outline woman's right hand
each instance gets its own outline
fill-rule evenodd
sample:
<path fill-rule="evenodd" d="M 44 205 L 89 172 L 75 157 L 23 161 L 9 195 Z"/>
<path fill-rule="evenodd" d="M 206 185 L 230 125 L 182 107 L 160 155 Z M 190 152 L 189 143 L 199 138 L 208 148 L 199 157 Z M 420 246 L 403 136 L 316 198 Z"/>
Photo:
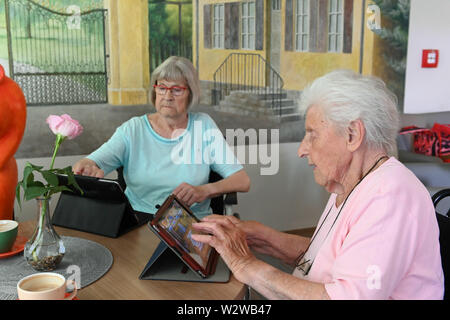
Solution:
<path fill-rule="evenodd" d="M 268 254 L 271 252 L 271 244 L 269 238 L 272 229 L 256 221 L 244 221 L 237 218 L 233 216 L 226 216 L 236 227 L 240 229 L 244 232 L 246 236 L 247 244 L 258 252 Z M 210 215 L 202 219 L 202 221 L 212 221 L 216 219 L 216 215 Z M 219 220 L 222 216 L 219 216 Z"/>
<path fill-rule="evenodd" d="M 256 252 L 274 257 L 279 259 L 290 265 L 294 263 L 300 252 L 304 251 L 309 243 L 310 239 L 293 234 L 281 232 L 256 221 L 247 221 L 241 220 L 233 216 L 226 216 L 231 222 L 245 234 L 247 243 L 250 248 Z M 210 215 L 203 218 L 202 221 L 208 221 L 217 219 L 215 215 Z"/>
<path fill-rule="evenodd" d="M 72 167 L 72 171 L 75 173 L 73 174 L 103 178 L 104 176 L 104 171 L 98 167 L 96 163 L 92 160 L 85 158 L 84 158 L 75 163 L 76 164 Z"/>

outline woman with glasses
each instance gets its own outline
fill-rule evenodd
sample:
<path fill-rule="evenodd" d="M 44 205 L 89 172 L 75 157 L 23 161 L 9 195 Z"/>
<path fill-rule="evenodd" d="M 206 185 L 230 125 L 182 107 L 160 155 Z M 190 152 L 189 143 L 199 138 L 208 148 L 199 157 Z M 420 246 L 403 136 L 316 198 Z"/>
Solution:
<path fill-rule="evenodd" d="M 240 221 L 234 217 L 209 216 L 193 227 L 209 235 L 194 235 L 193 240 L 208 243 L 216 248 L 237 279 L 248 285 L 267 298 L 276 299 L 443 299 L 444 284 L 439 245 L 439 232 L 432 200 L 427 190 L 414 174 L 395 158 L 399 119 L 396 98 L 380 79 L 357 74 L 352 71 L 334 71 L 318 79 L 303 91 L 300 106 L 306 115 L 305 126 L 306 132 L 298 150 L 298 157 L 306 158 L 314 173 L 315 181 L 331 194 L 311 239 L 280 232 L 254 221 Z M 293 272 L 288 274 L 256 258 L 249 249 L 273 256 L 292 266 Z"/>
<path fill-rule="evenodd" d="M 229 192 L 248 192 L 250 184 L 249 178 L 227 144 L 217 126 L 210 116 L 204 113 L 190 112 L 190 108 L 199 102 L 200 86 L 197 72 L 191 62 L 186 58 L 172 56 L 154 70 L 151 80 L 150 99 L 157 112 L 132 118 L 120 126 L 109 140 L 91 154 L 73 165 L 74 174 L 102 177 L 118 167 L 123 167 L 124 179 L 127 185 L 125 192 L 134 210 L 155 214 L 157 205 L 161 205 L 168 196 L 173 193 L 188 205 L 199 218 L 211 213 L 210 198 Z M 215 183 L 207 183 L 211 169 L 225 178 Z"/>

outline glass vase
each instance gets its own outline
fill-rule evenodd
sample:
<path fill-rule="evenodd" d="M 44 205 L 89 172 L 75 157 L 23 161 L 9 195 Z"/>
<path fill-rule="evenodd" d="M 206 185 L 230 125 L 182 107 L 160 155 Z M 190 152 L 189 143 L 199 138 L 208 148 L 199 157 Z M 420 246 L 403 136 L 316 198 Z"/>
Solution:
<path fill-rule="evenodd" d="M 65 251 L 64 243 L 54 229 L 50 217 L 50 199 L 42 198 L 36 198 L 37 210 L 37 224 L 35 229 L 33 235 L 26 244 L 24 250 L 24 256 L 28 264 L 34 269 L 40 271 L 51 271 L 56 269 L 63 259 Z"/>

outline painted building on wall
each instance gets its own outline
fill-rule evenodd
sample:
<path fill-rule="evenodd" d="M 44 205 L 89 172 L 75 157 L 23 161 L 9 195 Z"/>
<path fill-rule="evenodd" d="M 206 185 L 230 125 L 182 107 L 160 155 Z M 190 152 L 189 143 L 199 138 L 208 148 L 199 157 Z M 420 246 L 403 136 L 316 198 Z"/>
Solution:
<path fill-rule="evenodd" d="M 336 69 L 351 69 L 357 72 L 384 77 L 386 67 L 381 54 L 384 49 L 382 40 L 368 27 L 368 21 L 376 18 L 368 10 L 369 1 L 358 0 L 227 0 L 197 0 L 194 4 L 193 60 L 199 71 L 200 79 L 211 87 L 214 80 L 214 74 L 224 62 L 230 54 L 260 55 L 283 79 L 283 89 L 287 91 L 299 92 L 309 83 L 318 77 Z M 238 66 L 250 74 L 256 65 L 242 65 Z"/>

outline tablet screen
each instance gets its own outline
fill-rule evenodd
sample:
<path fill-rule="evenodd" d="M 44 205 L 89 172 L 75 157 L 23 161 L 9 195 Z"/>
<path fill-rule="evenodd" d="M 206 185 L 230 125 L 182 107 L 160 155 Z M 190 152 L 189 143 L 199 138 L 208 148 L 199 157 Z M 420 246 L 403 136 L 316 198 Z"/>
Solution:
<path fill-rule="evenodd" d="M 159 215 L 157 225 L 164 229 L 177 243 L 179 247 L 187 253 L 204 269 L 206 269 L 208 262 L 211 249 L 209 245 L 192 240 L 191 236 L 193 232 L 198 233 L 197 231 L 193 231 L 192 224 L 199 221 L 191 214 L 174 198 L 166 209 Z"/>

